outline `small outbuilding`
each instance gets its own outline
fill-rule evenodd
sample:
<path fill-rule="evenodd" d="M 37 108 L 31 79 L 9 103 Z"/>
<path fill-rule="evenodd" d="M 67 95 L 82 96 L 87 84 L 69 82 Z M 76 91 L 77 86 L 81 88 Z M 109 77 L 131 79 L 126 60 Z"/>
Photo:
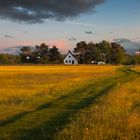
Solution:
<path fill-rule="evenodd" d="M 103 61 L 98 61 L 97 64 L 100 65 L 105 65 L 105 62 Z"/>
<path fill-rule="evenodd" d="M 103 61 L 91 61 L 91 64 L 101 65 L 105 65 L 106 63 Z"/>
<path fill-rule="evenodd" d="M 64 60 L 64 64 L 69 65 L 79 64 L 78 63 L 78 61 L 75 54 L 71 51 L 69 51 L 65 57 Z"/>

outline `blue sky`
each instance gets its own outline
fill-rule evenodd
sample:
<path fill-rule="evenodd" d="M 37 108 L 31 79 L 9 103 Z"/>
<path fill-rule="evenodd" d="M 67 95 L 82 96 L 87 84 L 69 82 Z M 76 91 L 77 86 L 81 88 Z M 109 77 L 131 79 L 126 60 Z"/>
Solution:
<path fill-rule="evenodd" d="M 75 44 L 79 41 L 83 40 L 97 42 L 103 40 L 107 40 L 112 41 L 115 39 L 123 38 L 128 39 L 135 41 L 140 41 L 140 0 L 106 0 L 105 2 L 95 6 L 94 11 L 89 11 L 85 13 L 82 13 L 76 17 L 68 18 L 64 21 L 58 21 L 54 19 L 46 19 L 44 23 L 33 23 L 35 24 L 20 23 L 16 21 L 12 21 L 5 18 L 0 18 L 0 48 L 29 45 L 32 46 L 39 44 L 43 42 L 47 43 L 51 45 L 57 45 L 61 51 L 66 51 L 75 47 Z"/>

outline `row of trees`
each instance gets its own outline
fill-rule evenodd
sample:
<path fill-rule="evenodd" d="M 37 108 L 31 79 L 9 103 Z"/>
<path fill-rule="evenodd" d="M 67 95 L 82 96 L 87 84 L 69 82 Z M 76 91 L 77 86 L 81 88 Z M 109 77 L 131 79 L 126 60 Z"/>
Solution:
<path fill-rule="evenodd" d="M 119 44 L 114 42 L 110 43 L 110 42 L 103 40 L 105 41 L 99 42 L 101 43 L 96 43 L 90 42 L 88 43 L 84 41 L 78 42 L 75 49 L 74 47 L 74 52 L 78 54 L 78 59 L 79 63 L 84 64 L 88 64 L 92 62 L 93 61 L 97 61 L 95 62 L 101 61 L 105 62 L 107 64 L 125 64 L 129 65 L 134 64 L 140 64 L 140 55 L 133 55 L 127 54 L 127 53 L 122 45 Z"/>
<path fill-rule="evenodd" d="M 121 64 L 125 62 L 126 54 L 125 50 L 124 49 L 120 44 L 107 42 L 108 41 L 103 41 L 99 43 L 92 43 L 94 42 L 87 43 L 84 41 L 80 42 L 79 42 L 74 50 L 75 53 L 79 54 L 79 57 L 78 58 L 80 63 L 83 64 L 83 63 L 86 64 L 91 63 L 91 61 L 104 61 L 105 63 L 112 64 Z"/>
<path fill-rule="evenodd" d="M 75 46 L 74 51 L 77 55 L 78 62 L 81 64 L 91 64 L 92 61 L 103 61 L 107 64 L 140 64 L 140 55 L 131 55 L 127 54 L 124 48 L 119 44 L 115 43 L 111 43 L 107 41 L 103 41 L 99 43 L 95 43 L 91 42 L 88 43 L 84 41 L 80 41 L 82 42 L 77 43 L 76 48 Z M 23 64 L 27 63 L 40 64 L 59 64 L 63 63 L 64 55 L 61 54 L 59 50 L 56 46 L 50 47 L 44 43 L 40 44 L 42 45 L 38 45 L 33 49 L 30 47 L 24 47 L 21 49 L 21 53 L 19 55 L 1 54 L 0 55 L 0 64 Z"/>
<path fill-rule="evenodd" d="M 35 64 L 39 63 L 43 64 L 54 63 L 61 63 L 63 62 L 63 58 L 61 54 L 56 46 L 54 46 L 51 48 L 47 45 L 44 43 L 43 43 L 40 45 L 35 46 L 35 49 L 32 51 L 33 50 L 29 47 L 24 47 L 21 49 L 20 58 L 21 56 L 21 61 L 24 63 L 37 63 Z"/>

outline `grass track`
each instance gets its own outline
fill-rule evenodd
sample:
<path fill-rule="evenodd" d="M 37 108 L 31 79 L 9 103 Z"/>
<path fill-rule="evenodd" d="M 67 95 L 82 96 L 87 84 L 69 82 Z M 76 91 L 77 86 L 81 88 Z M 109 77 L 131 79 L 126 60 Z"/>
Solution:
<path fill-rule="evenodd" d="M 0 136 L 0 138 L 6 139 L 39 139 L 41 140 L 48 139 L 52 140 L 54 135 L 56 134 L 56 131 L 60 131 L 62 129 L 69 123 L 70 123 L 70 117 L 74 114 L 80 110 L 89 106 L 98 101 L 99 98 L 104 95 L 107 94 L 110 89 L 120 83 L 126 82 L 133 79 L 137 77 L 139 73 L 135 72 L 128 68 L 122 68 L 119 70 L 123 73 L 121 75 L 113 77 L 100 80 L 95 82 L 89 81 L 88 84 L 80 88 L 75 89 L 65 96 L 63 96 L 51 102 L 42 105 L 34 109 L 36 110 L 23 112 L 12 117 L 7 119 L 7 120 L 0 123 L 0 127 L 1 127 L 0 131 L 4 133 L 6 135 Z M 49 116 L 48 118 L 45 116 Z M 55 109 L 55 114 L 54 112 Z"/>
<path fill-rule="evenodd" d="M 127 70 L 132 72 L 131 78 L 125 82 L 122 82 L 115 86 L 109 90 L 107 95 L 100 98 L 99 101 L 87 108 L 83 109 L 73 117 L 71 123 L 64 128 L 61 132 L 58 132 L 55 138 L 57 140 L 111 140 L 120 140 L 124 139 L 131 140 L 139 140 L 140 138 L 140 88 L 139 84 L 140 80 L 140 73 L 129 70 Z"/>

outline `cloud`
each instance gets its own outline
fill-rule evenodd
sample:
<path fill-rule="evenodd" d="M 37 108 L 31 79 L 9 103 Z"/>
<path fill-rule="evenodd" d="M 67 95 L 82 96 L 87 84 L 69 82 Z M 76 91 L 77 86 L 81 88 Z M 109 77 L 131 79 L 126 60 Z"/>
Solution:
<path fill-rule="evenodd" d="M 133 38 L 132 40 L 128 39 L 115 39 L 114 41 L 118 43 L 119 43 L 124 46 L 124 47 L 127 51 L 129 54 L 133 54 L 140 49 L 140 41 L 133 41 Z M 135 37 L 134 39 L 136 39 Z"/>
<path fill-rule="evenodd" d="M 93 34 L 93 32 L 91 31 L 85 31 L 86 34 Z"/>
<path fill-rule="evenodd" d="M 4 35 L 5 38 L 15 38 L 13 36 L 9 35 Z"/>
<path fill-rule="evenodd" d="M 64 39 L 59 39 L 57 40 L 48 40 L 46 44 L 48 44 L 50 47 L 55 46 L 58 48 L 59 48 L 59 49 L 62 53 L 66 53 L 69 49 L 70 46 L 69 45 L 68 41 L 67 41 Z"/>
<path fill-rule="evenodd" d="M 28 34 L 28 31 L 25 31 L 22 33 L 27 34 Z"/>
<path fill-rule="evenodd" d="M 21 53 L 21 48 L 25 46 L 15 46 L 13 47 L 9 47 L 1 49 L 0 48 L 0 53 L 3 54 L 8 54 L 19 55 L 20 51 Z M 31 47 L 29 47 L 33 50 L 35 48 Z"/>
<path fill-rule="evenodd" d="M 70 21 L 66 20 L 68 21 L 54 21 L 52 22 L 65 24 L 71 25 L 84 26 L 95 27 L 97 25 L 90 23 L 78 22 L 74 22 Z M 47 19 L 47 21 L 51 21 L 49 20 Z"/>
<path fill-rule="evenodd" d="M 78 40 L 74 37 L 72 37 L 68 39 L 70 40 L 68 41 L 76 41 Z"/>
<path fill-rule="evenodd" d="M 140 40 L 140 37 L 134 37 L 136 38 L 132 38 L 131 40 Z"/>
<path fill-rule="evenodd" d="M 67 18 L 70 18 L 75 17 L 82 14 L 91 11 L 95 12 L 94 11 L 97 5 L 102 3 L 106 0 L 0 0 L 0 17 L 10 19 L 16 21 L 30 23 L 37 23 L 42 22 L 47 19 L 50 19 L 63 20 Z"/>
<path fill-rule="evenodd" d="M 86 26 L 95 27 L 97 25 L 93 24 L 86 23 L 76 22 L 72 22 L 68 21 L 66 22 L 62 22 L 66 24 L 75 25 Z"/>
<path fill-rule="evenodd" d="M 26 43 L 24 42 L 22 43 L 18 46 L 19 45 L 15 46 L 8 47 L 2 48 L 0 48 L 0 54 L 12 54 L 17 55 L 21 52 L 21 48 L 27 46 L 29 46 L 33 51 L 35 48 L 35 44 L 33 45 L 32 43 L 28 42 Z M 50 46 L 50 47 L 55 46 L 59 48 L 59 49 L 62 53 L 66 53 L 69 49 L 70 46 L 69 46 L 68 42 L 63 39 L 59 39 L 61 40 L 49 40 L 46 42 L 44 42 Z M 39 43 L 36 44 L 39 45 L 43 42 Z"/>

